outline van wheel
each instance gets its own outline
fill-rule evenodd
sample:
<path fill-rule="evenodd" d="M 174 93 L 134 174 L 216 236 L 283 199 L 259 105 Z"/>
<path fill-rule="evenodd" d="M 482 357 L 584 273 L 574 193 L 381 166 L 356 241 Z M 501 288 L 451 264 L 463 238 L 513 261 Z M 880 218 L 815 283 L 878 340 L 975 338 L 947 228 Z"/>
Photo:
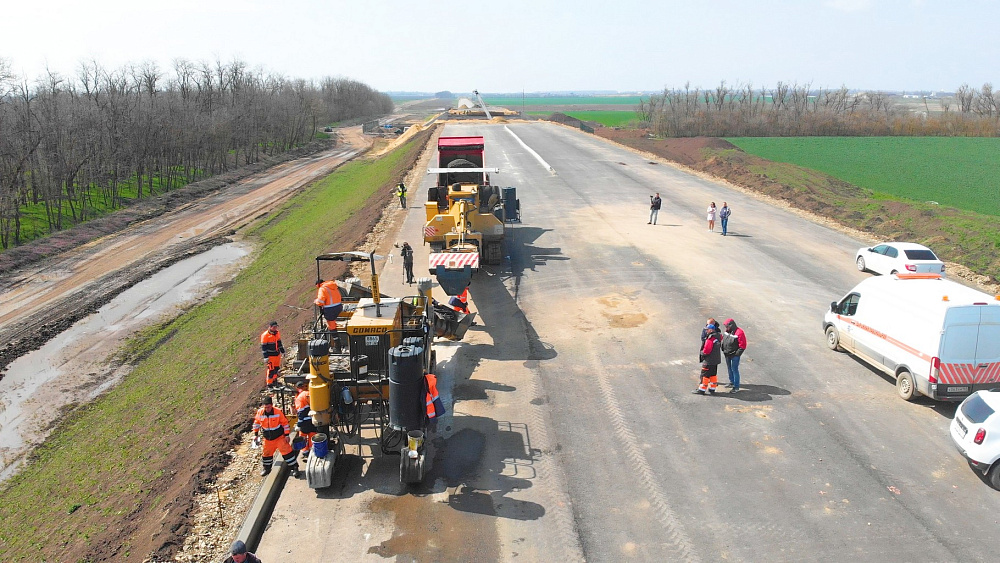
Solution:
<path fill-rule="evenodd" d="M 860 272 L 864 272 L 867 271 L 866 265 L 865 261 L 863 257 L 859 256 L 857 259 L 856 266 L 857 264 L 857 268 Z"/>
<path fill-rule="evenodd" d="M 828 347 L 832 350 L 837 351 L 841 350 L 839 343 L 839 333 L 837 329 L 833 326 L 829 326 L 826 330 L 826 338 Z"/>
<path fill-rule="evenodd" d="M 988 478 L 991 485 L 996 489 L 1000 490 L 1000 461 L 994 463 L 991 469 L 988 474 Z"/>
<path fill-rule="evenodd" d="M 903 370 L 898 375 L 896 385 L 897 392 L 900 398 L 907 401 L 913 401 L 919 396 L 919 392 L 916 390 L 912 375 L 907 371 Z"/>

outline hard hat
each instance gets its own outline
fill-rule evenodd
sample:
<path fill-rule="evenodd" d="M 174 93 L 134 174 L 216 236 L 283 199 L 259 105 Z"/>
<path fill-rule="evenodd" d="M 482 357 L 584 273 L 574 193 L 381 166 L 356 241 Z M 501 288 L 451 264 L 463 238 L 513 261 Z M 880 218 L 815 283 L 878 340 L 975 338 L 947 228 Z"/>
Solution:
<path fill-rule="evenodd" d="M 246 546 L 244 542 L 240 540 L 235 540 L 232 544 L 230 551 L 231 555 L 240 554 L 246 554 L 247 550 Z"/>

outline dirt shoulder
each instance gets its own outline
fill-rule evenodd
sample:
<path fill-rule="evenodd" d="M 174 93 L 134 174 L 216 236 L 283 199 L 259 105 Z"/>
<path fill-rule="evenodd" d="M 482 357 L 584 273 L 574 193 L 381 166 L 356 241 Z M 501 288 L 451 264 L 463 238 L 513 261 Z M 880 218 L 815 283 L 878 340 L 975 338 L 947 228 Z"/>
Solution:
<path fill-rule="evenodd" d="M 77 321 L 101 307 L 123 291 L 163 268 L 224 241 L 239 228 L 285 201 L 314 179 L 321 177 L 367 148 L 369 142 L 360 133 L 360 128 L 353 128 L 343 135 L 347 143 L 318 145 L 296 153 L 299 158 L 278 163 L 263 164 L 199 183 L 100 219 L 97 225 L 88 224 L 0 255 L 2 275 L 0 281 L 0 337 L 0 378 L 5 367 L 16 358 L 39 347 Z M 56 248 L 64 250 L 52 256 L 46 255 Z"/>
<path fill-rule="evenodd" d="M 772 162 L 746 153 L 724 139 L 703 137 L 659 139 L 650 138 L 645 131 L 598 128 L 594 134 L 654 158 L 665 159 L 697 175 L 724 181 L 734 188 L 837 229 L 863 241 L 872 243 L 889 240 L 913 241 L 932 247 L 946 261 L 949 274 L 966 280 L 991 293 L 1000 292 L 1000 260 L 996 255 L 992 240 L 1000 240 L 1000 233 L 988 218 L 974 213 L 917 202 L 875 199 L 864 189 L 824 174 L 790 164 Z"/>

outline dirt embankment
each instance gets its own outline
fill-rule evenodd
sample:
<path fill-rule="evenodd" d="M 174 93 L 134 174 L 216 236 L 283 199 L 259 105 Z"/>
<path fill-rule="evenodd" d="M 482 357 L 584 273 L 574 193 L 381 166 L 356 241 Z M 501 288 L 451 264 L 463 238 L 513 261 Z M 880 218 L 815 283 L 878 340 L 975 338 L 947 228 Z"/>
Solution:
<path fill-rule="evenodd" d="M 792 208 L 864 240 L 907 240 L 931 246 L 948 263 L 949 273 L 976 283 L 986 291 L 997 292 L 1000 288 L 1000 259 L 996 254 L 991 234 L 982 231 L 993 223 L 981 215 L 941 206 L 898 200 L 874 199 L 862 188 L 818 172 L 789 164 L 772 162 L 744 152 L 724 139 L 703 137 L 658 139 L 650 138 L 645 130 L 618 130 L 600 127 L 595 134 L 630 148 L 672 161 L 699 173 L 727 181 L 739 188 Z"/>

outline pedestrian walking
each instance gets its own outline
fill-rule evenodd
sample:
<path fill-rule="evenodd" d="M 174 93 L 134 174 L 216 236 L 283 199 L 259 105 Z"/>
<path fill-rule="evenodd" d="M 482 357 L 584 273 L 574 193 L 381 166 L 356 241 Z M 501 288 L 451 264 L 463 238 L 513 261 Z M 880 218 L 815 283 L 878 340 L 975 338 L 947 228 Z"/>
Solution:
<path fill-rule="evenodd" d="M 311 451 L 312 443 L 312 437 L 317 431 L 310 415 L 311 405 L 310 407 L 309 385 L 307 380 L 303 380 L 296 384 L 297 394 L 294 400 L 294 407 L 296 411 L 297 423 L 297 427 L 299 430 L 299 435 L 305 439 L 304 454 L 303 459 L 307 460 Z"/>
<path fill-rule="evenodd" d="M 273 463 L 273 456 L 276 450 L 281 454 L 286 465 L 290 467 L 292 477 L 296 478 L 300 476 L 297 460 L 297 454 L 289 443 L 288 436 L 290 432 L 289 422 L 282 411 L 273 407 L 273 399 L 269 396 L 263 399 L 262 405 L 255 414 L 253 429 L 256 441 L 263 433 L 262 452 L 262 469 L 260 475 L 265 476 L 270 473 Z"/>
<path fill-rule="evenodd" d="M 715 327 L 707 336 L 703 346 L 699 355 L 699 360 L 701 363 L 701 381 L 699 387 L 691 393 L 704 395 L 705 393 L 715 395 L 717 387 L 717 376 L 718 366 L 722 360 L 721 347 L 719 343 L 719 332 L 717 327 Z"/>
<path fill-rule="evenodd" d="M 339 288 L 334 280 L 328 281 L 321 279 L 317 279 L 315 284 L 317 288 L 317 296 L 313 303 L 320 308 L 321 313 L 326 321 L 327 325 L 329 331 L 334 332 L 337 330 L 336 320 L 342 310 L 342 300 Z"/>
<path fill-rule="evenodd" d="M 233 541 L 230 551 L 230 557 L 234 563 L 262 563 L 260 559 L 255 554 L 248 552 L 247 548 L 244 542 L 240 540 Z"/>
<path fill-rule="evenodd" d="M 659 209 L 660 210 L 662 201 L 660 197 L 658 191 L 654 196 L 650 196 L 650 213 L 649 222 L 646 224 L 651 224 L 655 225 L 657 218 Z"/>
<path fill-rule="evenodd" d="M 282 357 L 285 352 L 282 341 L 277 321 L 271 321 L 267 329 L 260 336 L 261 351 L 265 362 L 265 377 L 267 386 L 275 386 L 279 377 Z"/>
<path fill-rule="evenodd" d="M 413 266 L 413 249 L 408 243 L 404 241 L 399 253 L 403 260 L 405 283 L 410 284 L 414 283 Z"/>
<path fill-rule="evenodd" d="M 711 202 L 707 210 L 708 230 L 714 232 L 715 220 L 717 211 L 715 202 Z"/>
<path fill-rule="evenodd" d="M 719 211 L 719 217 L 722 230 L 722 235 L 725 236 L 727 235 L 727 229 L 728 221 L 732 211 L 728 204 L 724 200 L 722 207 Z"/>
<path fill-rule="evenodd" d="M 726 362 L 729 379 L 729 384 L 726 386 L 731 388 L 731 392 L 738 392 L 740 388 L 740 377 L 739 366 L 741 357 L 747 346 L 747 341 L 744 330 L 738 327 L 735 321 L 731 318 L 726 320 L 724 324 L 725 332 L 722 339 L 722 351 Z"/>
<path fill-rule="evenodd" d="M 401 208 L 406 209 L 406 199 L 407 189 L 404 183 L 401 182 L 397 185 L 395 194 L 399 199 Z"/>

